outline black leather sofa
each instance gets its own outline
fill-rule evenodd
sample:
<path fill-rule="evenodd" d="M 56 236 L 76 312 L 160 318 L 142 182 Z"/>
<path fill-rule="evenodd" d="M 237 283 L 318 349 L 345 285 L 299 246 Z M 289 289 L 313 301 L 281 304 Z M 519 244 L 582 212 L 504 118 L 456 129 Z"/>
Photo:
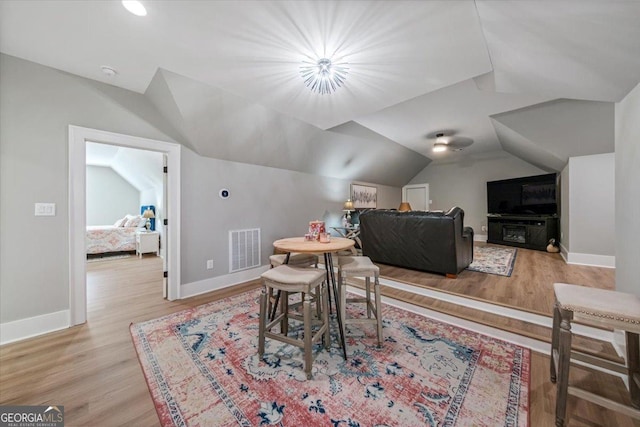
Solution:
<path fill-rule="evenodd" d="M 444 274 L 448 276 L 456 276 L 473 261 L 473 241 L 474 233 L 472 227 L 464 227 L 464 211 L 457 206 L 445 213 L 417 211 L 403 212 L 392 210 L 373 210 L 360 213 L 360 237 L 362 244 L 363 255 L 368 256 L 372 261 L 405 268 Z"/>

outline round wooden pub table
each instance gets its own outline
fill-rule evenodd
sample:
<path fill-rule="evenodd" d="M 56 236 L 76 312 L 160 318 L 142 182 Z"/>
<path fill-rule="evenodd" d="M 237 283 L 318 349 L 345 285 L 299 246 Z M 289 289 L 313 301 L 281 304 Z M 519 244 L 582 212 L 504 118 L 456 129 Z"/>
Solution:
<path fill-rule="evenodd" d="M 276 240 L 273 244 L 274 248 L 287 253 L 284 264 L 288 263 L 289 257 L 292 252 L 305 253 L 323 254 L 326 268 L 327 282 L 333 289 L 334 300 L 336 309 L 336 317 L 338 321 L 339 333 L 345 359 L 347 358 L 343 322 L 341 318 L 341 314 L 338 288 L 333 267 L 333 258 L 330 254 L 340 251 L 348 250 L 353 247 L 355 243 L 352 239 L 337 237 L 331 237 L 330 241 L 325 243 L 317 241 L 308 241 L 303 237 L 293 237 Z M 279 305 L 275 302 L 274 309 Z M 279 292 L 276 298 L 279 298 Z"/>

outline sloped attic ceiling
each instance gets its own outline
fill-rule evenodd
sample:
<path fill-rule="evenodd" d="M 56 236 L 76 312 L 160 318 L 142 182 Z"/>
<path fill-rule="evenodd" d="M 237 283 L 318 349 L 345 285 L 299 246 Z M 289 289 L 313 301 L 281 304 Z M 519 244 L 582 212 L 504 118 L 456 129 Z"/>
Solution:
<path fill-rule="evenodd" d="M 532 159 L 529 162 L 549 171 L 560 171 L 572 156 L 581 156 L 614 152 L 614 104 L 609 102 L 570 100 L 563 99 L 539 104 L 492 116 L 498 137 L 504 150 L 522 158 Z M 546 161 L 539 156 L 544 152 L 552 156 Z M 511 132 L 504 132 L 505 128 Z"/>
<path fill-rule="evenodd" d="M 309 124 L 221 90 L 161 69 L 156 75 L 146 94 L 176 129 L 180 130 L 194 150 L 202 155 L 215 158 L 299 171 L 340 178 L 382 183 L 401 187 L 428 164 L 428 159 L 371 131 L 361 134 L 346 131 L 347 125 L 326 132 Z M 351 123 L 350 128 L 359 126 Z"/>
<path fill-rule="evenodd" d="M 93 142 L 86 143 L 86 164 L 88 165 L 109 167 L 122 177 L 139 191 L 154 189 L 163 181 L 162 171 L 163 163 L 163 156 L 161 153 Z"/>
<path fill-rule="evenodd" d="M 393 185 L 403 181 L 408 172 L 434 161 L 463 161 L 468 157 L 505 148 L 530 163 L 557 171 L 566 157 L 586 152 L 568 127 L 558 130 L 563 136 L 551 147 L 543 135 L 531 131 L 523 122 L 530 120 L 539 128 L 554 127 L 548 120 L 585 114 L 579 122 L 592 123 L 603 132 L 587 144 L 591 153 L 612 151 L 612 103 L 618 101 L 640 82 L 640 2 L 587 0 L 523 1 L 480 0 L 440 1 L 143 1 L 149 13 L 144 19 L 130 14 L 118 2 L 22 1 L 0 1 L 0 50 L 5 53 L 146 94 L 188 140 L 183 142 L 205 155 Z M 346 84 L 328 96 L 310 92 L 300 75 L 300 64 L 326 56 L 348 64 Z M 462 152 L 436 155 L 431 152 L 435 132 L 446 129 L 476 142 Z M 99 72 L 104 63 L 117 68 L 118 74 L 110 78 Z M 333 169 L 322 172 L 309 158 L 316 155 Z M 586 103 L 610 103 L 594 117 Z M 358 175 L 363 168 L 354 164 L 369 154 L 368 175 Z M 543 110 L 553 109 L 554 114 L 534 114 L 526 108 L 539 104 Z M 375 160 L 389 156 L 399 162 L 380 168 Z M 563 102 L 545 104 L 561 98 Z"/>

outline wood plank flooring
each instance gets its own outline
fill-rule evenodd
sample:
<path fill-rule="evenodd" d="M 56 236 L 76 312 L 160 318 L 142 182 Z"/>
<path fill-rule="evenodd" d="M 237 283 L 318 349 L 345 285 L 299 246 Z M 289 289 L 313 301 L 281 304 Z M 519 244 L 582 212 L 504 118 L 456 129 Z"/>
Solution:
<path fill-rule="evenodd" d="M 130 337 L 129 323 L 147 320 L 258 287 L 260 282 L 254 281 L 224 290 L 176 302 L 162 300 L 161 287 L 161 259 L 148 255 L 140 259 L 133 257 L 121 260 L 88 263 L 88 320 L 86 324 L 43 336 L 0 347 L 0 405 L 55 404 L 65 406 L 66 426 L 157 426 L 159 422 Z M 555 387 L 548 381 L 549 361 L 546 355 L 532 353 L 530 398 L 532 426 L 552 426 L 554 422 Z M 640 427 L 639 422 L 573 397 L 569 397 L 569 426 L 601 426 Z M 571 370 L 572 380 L 603 392 L 622 402 L 629 400 L 621 380 L 602 374 L 575 367 Z M 536 264 L 524 254 L 524 264 Z"/>
<path fill-rule="evenodd" d="M 554 302 L 553 283 L 558 282 L 576 284 L 604 289 L 615 289 L 615 269 L 576 265 L 567 265 L 559 254 L 518 248 L 515 265 L 511 277 L 487 274 L 466 270 L 462 271 L 455 280 L 439 275 L 380 264 L 380 275 L 395 280 L 451 293 L 546 315 L 551 316 Z M 498 246 L 477 242 L 473 243 L 479 246 Z"/>

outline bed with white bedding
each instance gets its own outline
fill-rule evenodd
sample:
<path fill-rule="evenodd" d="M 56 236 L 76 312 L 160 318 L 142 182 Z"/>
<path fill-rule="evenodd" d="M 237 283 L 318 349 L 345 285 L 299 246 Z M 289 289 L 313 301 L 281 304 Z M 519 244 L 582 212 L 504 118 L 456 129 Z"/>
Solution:
<path fill-rule="evenodd" d="M 87 255 L 92 255 L 106 253 L 132 251 L 136 251 L 136 232 L 144 227 L 146 220 L 139 215 L 128 215 L 124 218 L 111 225 L 86 226 L 86 247 Z"/>

